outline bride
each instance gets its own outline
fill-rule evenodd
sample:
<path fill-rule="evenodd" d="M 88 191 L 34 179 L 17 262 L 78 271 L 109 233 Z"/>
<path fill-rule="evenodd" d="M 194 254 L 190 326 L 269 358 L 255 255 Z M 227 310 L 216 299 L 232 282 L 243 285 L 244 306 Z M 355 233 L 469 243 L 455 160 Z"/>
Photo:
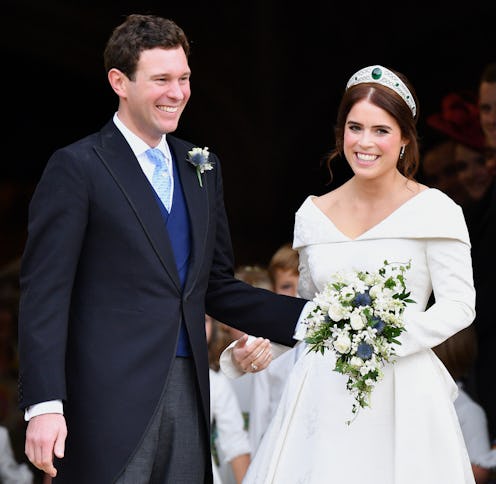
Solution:
<path fill-rule="evenodd" d="M 296 213 L 293 247 L 299 251 L 300 263 L 299 295 L 311 300 L 337 271 L 376 271 L 384 261 L 411 262 L 411 268 L 406 275 L 406 284 L 415 303 L 408 306 L 403 315 L 406 330 L 400 336 L 396 362 L 383 367 L 384 377 L 373 390 L 370 406 L 363 408 L 349 426 L 353 397 L 346 388 L 347 377 L 333 370 L 336 356 L 331 350 L 321 353 L 306 351 L 297 361 L 288 379 L 276 413 L 249 468 L 243 484 L 363 484 L 466 484 L 475 482 L 453 403 L 457 393 L 457 386 L 431 348 L 472 323 L 475 315 L 475 293 L 473 285 L 469 237 L 461 208 L 443 193 L 418 183 L 413 178 L 420 162 L 416 128 L 418 101 L 411 85 L 403 75 L 380 66 L 368 66 L 350 77 L 339 109 L 336 127 L 336 146 L 328 161 L 344 155 L 354 175 L 341 186 L 319 197 L 308 196 Z M 257 352 L 258 339 L 250 345 L 244 339 L 224 351 L 222 368 L 230 376 L 248 368 Z M 259 357 L 252 370 L 262 367 Z M 436 301 L 428 306 L 431 293 Z"/>

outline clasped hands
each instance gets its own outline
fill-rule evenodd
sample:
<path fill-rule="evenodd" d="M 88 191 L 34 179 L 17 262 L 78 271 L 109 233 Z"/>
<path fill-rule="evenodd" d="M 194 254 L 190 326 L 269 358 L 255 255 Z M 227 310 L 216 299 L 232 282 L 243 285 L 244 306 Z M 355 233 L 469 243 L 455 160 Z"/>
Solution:
<path fill-rule="evenodd" d="M 252 340 L 248 341 L 248 335 L 246 334 L 239 338 L 232 348 L 231 358 L 236 368 L 240 371 L 245 373 L 249 372 L 254 373 L 266 369 L 272 360 L 271 342 L 267 339 L 259 337 Z"/>

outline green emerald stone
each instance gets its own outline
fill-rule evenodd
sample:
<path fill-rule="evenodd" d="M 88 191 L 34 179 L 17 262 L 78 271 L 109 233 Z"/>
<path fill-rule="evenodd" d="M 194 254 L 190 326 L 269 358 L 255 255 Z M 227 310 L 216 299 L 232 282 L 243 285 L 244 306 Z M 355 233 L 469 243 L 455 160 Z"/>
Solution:
<path fill-rule="evenodd" d="M 377 68 L 374 68 L 371 74 L 372 78 L 375 80 L 376 80 L 380 79 L 382 75 L 382 71 L 380 68 L 376 67 Z"/>

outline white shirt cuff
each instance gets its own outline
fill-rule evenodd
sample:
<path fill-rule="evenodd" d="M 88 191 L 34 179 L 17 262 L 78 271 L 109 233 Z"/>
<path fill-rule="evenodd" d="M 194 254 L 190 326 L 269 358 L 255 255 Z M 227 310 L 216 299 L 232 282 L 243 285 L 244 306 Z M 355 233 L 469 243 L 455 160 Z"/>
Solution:
<path fill-rule="evenodd" d="M 63 405 L 62 400 L 53 400 L 39 403 L 26 408 L 24 416 L 24 420 L 27 421 L 36 416 L 44 414 L 53 413 L 63 414 Z"/>

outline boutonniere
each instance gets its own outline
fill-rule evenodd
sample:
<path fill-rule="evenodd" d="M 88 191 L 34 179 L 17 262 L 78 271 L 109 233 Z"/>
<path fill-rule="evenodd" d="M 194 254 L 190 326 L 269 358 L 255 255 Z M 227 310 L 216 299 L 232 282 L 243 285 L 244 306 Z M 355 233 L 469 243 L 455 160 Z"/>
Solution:
<path fill-rule="evenodd" d="M 188 156 L 187 160 L 195 167 L 200 186 L 201 187 L 203 186 L 202 181 L 201 174 L 208 170 L 213 170 L 213 163 L 209 161 L 209 154 L 208 147 L 200 148 L 196 147 L 188 151 Z"/>

